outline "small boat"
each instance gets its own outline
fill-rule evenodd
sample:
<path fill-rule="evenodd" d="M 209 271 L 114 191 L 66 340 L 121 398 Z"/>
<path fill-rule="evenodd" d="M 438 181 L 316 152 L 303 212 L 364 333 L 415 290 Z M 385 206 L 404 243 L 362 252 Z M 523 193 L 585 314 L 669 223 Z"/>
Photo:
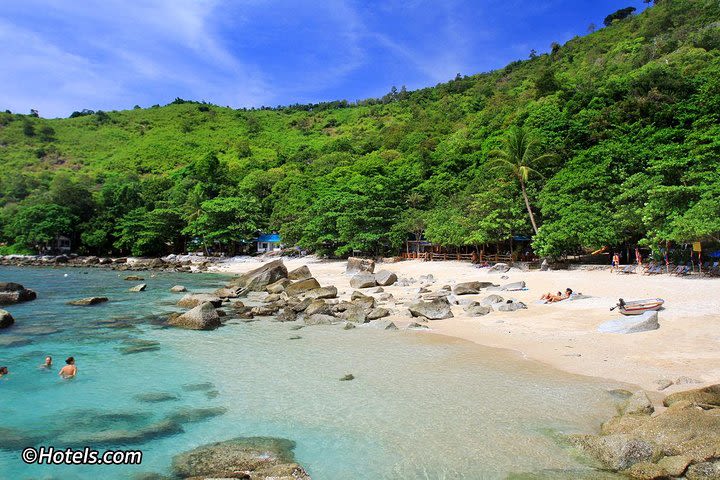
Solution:
<path fill-rule="evenodd" d="M 639 315 L 645 312 L 658 310 L 664 304 L 664 300 L 660 298 L 655 298 L 651 299 L 645 299 L 626 302 L 621 298 L 615 308 L 618 308 L 620 313 L 624 315 Z"/>

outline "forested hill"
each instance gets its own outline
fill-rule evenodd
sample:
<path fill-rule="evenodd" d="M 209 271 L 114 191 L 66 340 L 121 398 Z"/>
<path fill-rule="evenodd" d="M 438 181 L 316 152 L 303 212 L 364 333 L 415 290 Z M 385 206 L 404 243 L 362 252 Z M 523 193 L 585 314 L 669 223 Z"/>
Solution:
<path fill-rule="evenodd" d="M 170 105 L 115 112 L 80 111 L 68 119 L 50 119 L 0 112 L 0 196 L 2 232 L 6 252 L 43 244 L 61 234 L 73 237 L 73 249 L 90 253 L 121 252 L 152 255 L 185 248 L 188 239 L 197 238 L 218 246 L 253 237 L 258 230 L 278 230 L 287 242 L 328 254 L 345 255 L 354 249 L 377 254 L 397 251 L 406 238 L 424 233 L 427 239 L 449 246 L 494 244 L 516 234 L 533 236 L 536 252 L 551 255 L 625 243 L 655 245 L 720 237 L 720 3 L 716 0 L 662 0 L 639 15 L 609 17 L 606 27 L 501 69 L 410 92 L 395 89 L 381 99 L 248 111 L 179 100 Z M 535 235 L 521 187 L 539 230 Z"/>

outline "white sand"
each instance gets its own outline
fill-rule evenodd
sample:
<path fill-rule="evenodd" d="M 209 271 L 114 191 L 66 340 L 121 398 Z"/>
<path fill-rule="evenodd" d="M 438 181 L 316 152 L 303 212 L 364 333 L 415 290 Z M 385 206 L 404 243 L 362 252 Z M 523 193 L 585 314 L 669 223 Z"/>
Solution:
<path fill-rule="evenodd" d="M 528 309 L 514 312 L 494 312 L 482 317 L 467 317 L 460 306 L 453 306 L 454 318 L 427 322 L 431 332 L 465 339 L 482 345 L 516 350 L 527 357 L 568 372 L 610 379 L 638 385 L 648 390 L 658 390 L 657 380 L 674 380 L 686 376 L 703 384 L 717 383 L 720 379 L 720 279 L 696 278 L 680 278 L 668 275 L 654 276 L 612 274 L 607 271 L 579 271 L 523 272 L 513 269 L 502 280 L 499 274 L 488 274 L 486 269 L 478 269 L 466 262 L 435 262 L 406 261 L 392 264 L 378 264 L 375 270 L 386 269 L 394 272 L 400 277 L 414 278 L 431 273 L 437 281 L 428 288 L 438 291 L 443 285 L 475 280 L 501 284 L 524 280 L 529 290 L 514 292 L 485 292 L 468 298 L 481 299 L 492 293 L 526 302 Z M 660 330 L 625 335 L 600 333 L 595 329 L 601 322 L 621 316 L 608 310 L 622 297 L 626 300 L 660 297 L 666 300 L 665 309 L 659 312 Z M 353 291 L 344 272 L 346 261 L 319 261 L 312 256 L 301 259 L 284 260 L 289 270 L 307 264 L 321 285 L 336 285 L 342 298 L 348 298 Z M 418 297 L 419 282 L 407 287 L 392 286 L 383 288 L 393 294 L 397 302 L 391 319 L 400 327 L 411 321 L 406 305 Z M 568 287 L 594 298 L 544 305 L 535 303 L 543 293 L 563 290 Z M 215 269 L 228 273 L 242 273 L 258 266 L 260 261 L 230 260 Z M 702 386 L 688 383 L 670 386 L 664 393 Z M 392 302 L 387 307 L 393 309 Z"/>

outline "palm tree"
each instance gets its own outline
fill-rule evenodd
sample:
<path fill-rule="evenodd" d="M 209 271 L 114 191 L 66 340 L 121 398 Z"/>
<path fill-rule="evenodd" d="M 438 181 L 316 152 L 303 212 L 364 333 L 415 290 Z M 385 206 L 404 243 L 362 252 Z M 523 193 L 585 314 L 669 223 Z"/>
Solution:
<path fill-rule="evenodd" d="M 535 219 L 526 190 L 526 186 L 531 174 L 543 176 L 531 166 L 556 157 L 552 154 L 545 154 L 536 156 L 538 146 L 536 138 L 523 127 L 512 127 L 503 141 L 503 148 L 490 151 L 488 157 L 492 160 L 487 164 L 492 168 L 502 169 L 509 172 L 518 180 L 534 232 L 538 234 L 538 230 Z"/>

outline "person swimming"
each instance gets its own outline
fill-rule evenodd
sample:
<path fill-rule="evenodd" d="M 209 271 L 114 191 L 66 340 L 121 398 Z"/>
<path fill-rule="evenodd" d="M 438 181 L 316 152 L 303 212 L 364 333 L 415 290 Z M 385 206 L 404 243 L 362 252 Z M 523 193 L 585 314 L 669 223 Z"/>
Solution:
<path fill-rule="evenodd" d="M 77 368 L 75 365 L 75 360 L 73 356 L 66 358 L 66 365 L 59 371 L 59 375 L 64 379 L 69 379 L 75 377 L 77 373 Z"/>
<path fill-rule="evenodd" d="M 45 368 L 48 369 L 52 367 L 52 357 L 50 356 L 46 356 L 44 363 L 41 366 L 41 368 Z"/>
<path fill-rule="evenodd" d="M 4 376 L 9 374 L 8 368 L 5 366 L 0 366 L 0 378 L 2 378 Z"/>

